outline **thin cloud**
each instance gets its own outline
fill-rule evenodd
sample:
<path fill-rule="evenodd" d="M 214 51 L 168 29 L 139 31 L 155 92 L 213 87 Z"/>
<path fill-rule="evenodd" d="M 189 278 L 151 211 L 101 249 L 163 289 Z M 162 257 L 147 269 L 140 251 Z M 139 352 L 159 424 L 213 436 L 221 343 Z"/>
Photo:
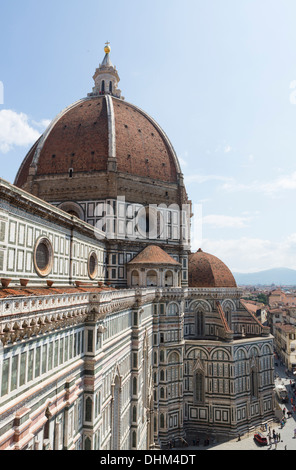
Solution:
<path fill-rule="evenodd" d="M 266 182 L 258 181 L 254 181 L 248 184 L 238 183 L 234 181 L 229 181 L 224 183 L 221 187 L 221 189 L 230 192 L 240 192 L 238 191 L 255 192 L 264 193 L 268 195 L 272 195 L 282 191 L 292 190 L 296 190 L 296 171 L 289 175 L 285 175 L 272 181 Z"/>
<path fill-rule="evenodd" d="M 244 228 L 248 226 L 248 222 L 251 221 L 249 217 L 230 216 L 224 215 L 216 215 L 212 214 L 214 215 L 208 215 L 203 218 L 203 224 L 210 225 L 217 228 Z"/>

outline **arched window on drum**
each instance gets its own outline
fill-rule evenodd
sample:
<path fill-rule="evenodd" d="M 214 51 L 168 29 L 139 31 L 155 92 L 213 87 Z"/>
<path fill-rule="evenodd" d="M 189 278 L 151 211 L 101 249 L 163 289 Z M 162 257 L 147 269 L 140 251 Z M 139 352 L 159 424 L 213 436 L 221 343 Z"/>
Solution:
<path fill-rule="evenodd" d="M 165 274 L 165 287 L 172 287 L 173 285 L 173 272 L 171 271 L 166 271 Z"/>
<path fill-rule="evenodd" d="M 167 308 L 167 315 L 170 316 L 175 316 L 179 314 L 179 305 L 176 303 L 170 303 Z"/>
<path fill-rule="evenodd" d="M 139 272 L 137 270 L 133 270 L 131 274 L 131 286 L 135 286 L 133 287 L 139 286 Z"/>

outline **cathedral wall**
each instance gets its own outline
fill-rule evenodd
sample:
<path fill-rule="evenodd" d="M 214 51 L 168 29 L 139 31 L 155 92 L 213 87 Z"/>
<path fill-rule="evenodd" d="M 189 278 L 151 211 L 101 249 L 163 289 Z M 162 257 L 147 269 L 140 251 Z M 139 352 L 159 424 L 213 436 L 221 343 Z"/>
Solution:
<path fill-rule="evenodd" d="M 249 431 L 258 425 L 273 419 L 274 404 L 273 399 L 273 349 L 272 337 L 264 339 L 259 337 L 252 341 L 248 340 L 234 341 L 230 346 L 223 343 L 201 340 L 185 342 L 184 373 L 184 404 L 185 408 L 184 425 L 188 439 L 192 439 L 209 434 L 215 438 L 222 438 L 222 436 L 234 437 L 241 433 Z"/>
<path fill-rule="evenodd" d="M 58 296 L 35 298 L 39 307 L 39 312 L 33 325 L 30 321 L 33 317 L 30 303 L 26 314 L 23 299 L 17 298 L 19 329 L 13 332 L 14 316 L 12 303 L 9 309 L 11 314 L 3 315 L 7 299 L 1 300 L 1 336 L 4 346 L 0 360 L 0 449 L 30 448 L 67 449 L 146 449 L 154 439 L 147 423 L 147 416 L 154 411 L 151 402 L 153 398 L 152 357 L 152 301 L 156 292 L 151 289 L 137 297 L 136 291 L 106 291 L 99 294 L 65 294 L 58 300 Z M 47 309 L 53 298 L 58 309 Z M 73 325 L 73 316 L 75 310 L 77 316 Z"/>
<path fill-rule="evenodd" d="M 10 279 L 15 285 L 20 286 L 20 278 L 28 281 L 29 285 L 38 284 L 43 281 L 45 286 L 48 279 L 58 284 L 69 284 L 78 281 L 104 281 L 105 277 L 105 246 L 103 241 L 96 238 L 92 228 L 72 219 L 71 217 L 47 204 L 33 199 L 22 192 L 18 194 L 16 190 L 9 204 L 0 196 L 0 265 L 1 277 Z M 41 254 L 42 268 L 38 268 L 39 261 L 38 254 L 38 249 L 45 246 L 44 240 L 47 244 L 47 254 Z M 94 275 L 90 275 L 90 256 L 93 252 L 96 265 Z"/>
<path fill-rule="evenodd" d="M 0 448 L 28 448 L 125 449 L 148 449 L 154 445 L 166 446 L 171 441 L 179 442 L 184 438 L 189 440 L 203 434 L 233 436 L 273 418 L 273 368 L 272 337 L 256 337 L 230 341 L 202 339 L 184 339 L 185 306 L 191 303 L 192 289 L 173 288 L 159 289 L 146 289 L 106 290 L 89 292 L 75 291 L 58 295 L 54 293 L 26 298 L 0 298 L 0 333 L 4 347 L 0 361 L 1 373 L 0 392 Z"/>

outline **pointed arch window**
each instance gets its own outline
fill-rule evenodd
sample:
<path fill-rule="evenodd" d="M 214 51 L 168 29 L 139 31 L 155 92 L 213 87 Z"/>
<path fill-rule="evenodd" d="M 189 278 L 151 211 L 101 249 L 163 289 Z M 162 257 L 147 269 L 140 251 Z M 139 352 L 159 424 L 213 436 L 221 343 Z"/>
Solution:
<path fill-rule="evenodd" d="M 86 400 L 85 405 L 85 421 L 90 422 L 92 421 L 92 404 L 93 406 L 92 400 L 89 396 Z"/>
<path fill-rule="evenodd" d="M 251 368 L 250 380 L 251 396 L 255 398 L 259 397 L 258 396 L 258 374 L 256 366 Z"/>
<path fill-rule="evenodd" d="M 135 405 L 133 408 L 133 421 L 134 423 L 137 422 L 137 409 Z"/>
<path fill-rule="evenodd" d="M 133 395 L 137 395 L 137 379 L 135 376 L 133 379 Z"/>
<path fill-rule="evenodd" d="M 112 429 L 112 448 L 115 450 L 120 450 L 120 417 L 121 413 L 120 406 L 120 379 L 117 375 L 114 382 L 113 398 Z"/>
<path fill-rule="evenodd" d="M 135 431 L 133 431 L 132 436 L 132 447 L 135 448 L 137 447 L 137 435 Z"/>
<path fill-rule="evenodd" d="M 258 397 L 259 385 L 259 379 L 258 375 L 259 365 L 259 356 L 257 348 L 253 347 L 251 351 L 250 352 L 250 391 L 251 395 L 254 399 Z"/>
<path fill-rule="evenodd" d="M 204 336 L 204 312 L 200 311 L 199 310 L 196 314 L 196 335 L 197 337 L 201 337 Z"/>
<path fill-rule="evenodd" d="M 91 440 L 88 436 L 85 440 L 84 447 L 84 449 L 90 451 L 91 449 Z"/>
<path fill-rule="evenodd" d="M 205 384 L 205 379 L 203 371 L 199 370 L 198 369 L 195 373 L 194 382 L 194 398 L 196 403 L 202 403 L 204 402 Z"/>

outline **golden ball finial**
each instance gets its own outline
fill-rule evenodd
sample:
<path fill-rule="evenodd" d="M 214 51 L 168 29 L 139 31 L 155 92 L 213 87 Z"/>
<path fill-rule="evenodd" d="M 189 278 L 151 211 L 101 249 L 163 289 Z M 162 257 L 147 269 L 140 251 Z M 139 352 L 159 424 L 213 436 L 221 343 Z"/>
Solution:
<path fill-rule="evenodd" d="M 104 50 L 106 54 L 108 54 L 112 51 L 111 50 L 110 44 L 107 40 Z"/>

